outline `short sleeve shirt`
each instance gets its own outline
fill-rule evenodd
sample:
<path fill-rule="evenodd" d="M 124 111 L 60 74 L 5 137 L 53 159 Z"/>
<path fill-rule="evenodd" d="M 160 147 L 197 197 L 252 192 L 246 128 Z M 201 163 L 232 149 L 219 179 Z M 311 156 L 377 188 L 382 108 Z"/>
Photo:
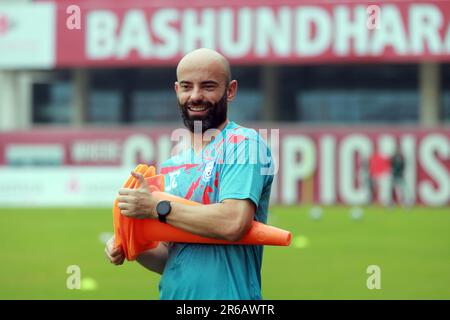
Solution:
<path fill-rule="evenodd" d="M 218 203 L 227 199 L 249 199 L 256 205 L 255 221 L 267 223 L 269 201 L 274 169 L 270 151 L 264 139 L 254 130 L 240 126 L 230 121 L 223 130 L 198 155 L 190 148 L 164 162 L 160 172 L 165 175 L 165 191 L 172 194 L 204 204 Z M 169 248 L 169 257 L 159 285 L 161 299 L 261 299 L 261 270 L 263 247 L 258 245 L 223 245 L 172 243 Z"/>

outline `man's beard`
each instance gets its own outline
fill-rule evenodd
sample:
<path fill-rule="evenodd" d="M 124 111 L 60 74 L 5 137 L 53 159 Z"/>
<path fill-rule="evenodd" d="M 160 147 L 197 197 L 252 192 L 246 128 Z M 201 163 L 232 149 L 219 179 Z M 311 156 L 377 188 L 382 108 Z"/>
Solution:
<path fill-rule="evenodd" d="M 207 108 L 206 114 L 202 116 L 189 115 L 188 107 L 194 105 L 190 102 L 186 102 L 185 104 L 181 104 L 178 100 L 179 107 L 180 105 L 181 114 L 184 124 L 191 132 L 194 132 L 194 121 L 201 121 L 201 129 L 203 133 L 209 129 L 217 128 L 226 120 L 227 116 L 227 97 L 226 90 L 222 98 L 218 102 L 214 104 L 206 101 L 200 105 Z M 198 106 L 198 104 L 195 105 Z"/>

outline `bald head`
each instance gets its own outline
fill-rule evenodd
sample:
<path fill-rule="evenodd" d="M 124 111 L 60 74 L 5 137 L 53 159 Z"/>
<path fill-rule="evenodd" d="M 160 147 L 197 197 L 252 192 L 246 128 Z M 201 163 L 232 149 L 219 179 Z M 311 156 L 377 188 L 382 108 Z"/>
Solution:
<path fill-rule="evenodd" d="M 225 57 L 219 53 L 213 50 L 205 48 L 201 48 L 193 51 L 187 54 L 182 58 L 178 64 L 177 69 L 177 80 L 182 82 L 182 79 L 185 74 L 200 73 L 206 73 L 211 76 L 220 77 L 227 85 L 231 80 L 231 74 L 230 67 L 229 63 Z"/>
<path fill-rule="evenodd" d="M 236 94 L 238 85 L 236 80 L 231 80 L 230 66 L 226 58 L 214 50 L 201 48 L 193 51 L 184 56 L 180 61 L 177 67 L 177 80 L 174 86 L 177 96 L 179 105 L 184 123 L 191 132 L 194 132 L 194 125 L 195 121 L 202 121 L 202 133 L 211 128 L 221 128 L 226 124 L 228 103 L 232 101 Z"/>

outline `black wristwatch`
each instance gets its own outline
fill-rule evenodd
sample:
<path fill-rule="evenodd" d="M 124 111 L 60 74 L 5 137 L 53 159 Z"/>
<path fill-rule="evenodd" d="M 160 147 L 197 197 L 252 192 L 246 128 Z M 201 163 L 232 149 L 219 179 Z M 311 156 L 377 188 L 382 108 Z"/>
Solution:
<path fill-rule="evenodd" d="M 157 203 L 156 209 L 158 216 L 159 221 L 163 223 L 167 223 L 166 221 L 166 217 L 170 214 L 171 210 L 171 206 L 170 202 L 166 200 L 163 200 Z"/>

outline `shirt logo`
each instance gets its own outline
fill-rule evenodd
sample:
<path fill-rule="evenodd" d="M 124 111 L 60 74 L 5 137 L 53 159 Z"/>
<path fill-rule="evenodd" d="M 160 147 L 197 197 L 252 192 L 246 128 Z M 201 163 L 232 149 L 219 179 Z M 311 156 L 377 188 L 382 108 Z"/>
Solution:
<path fill-rule="evenodd" d="M 202 176 L 202 181 L 206 183 L 207 183 L 210 181 L 213 169 L 214 169 L 215 162 L 214 160 L 206 163 Z"/>
<path fill-rule="evenodd" d="M 176 188 L 177 188 L 177 179 L 176 179 L 180 174 L 181 173 L 180 170 L 178 170 L 174 172 L 171 172 L 167 175 L 169 175 L 169 180 L 167 185 L 165 186 L 164 191 L 170 191 Z"/>

